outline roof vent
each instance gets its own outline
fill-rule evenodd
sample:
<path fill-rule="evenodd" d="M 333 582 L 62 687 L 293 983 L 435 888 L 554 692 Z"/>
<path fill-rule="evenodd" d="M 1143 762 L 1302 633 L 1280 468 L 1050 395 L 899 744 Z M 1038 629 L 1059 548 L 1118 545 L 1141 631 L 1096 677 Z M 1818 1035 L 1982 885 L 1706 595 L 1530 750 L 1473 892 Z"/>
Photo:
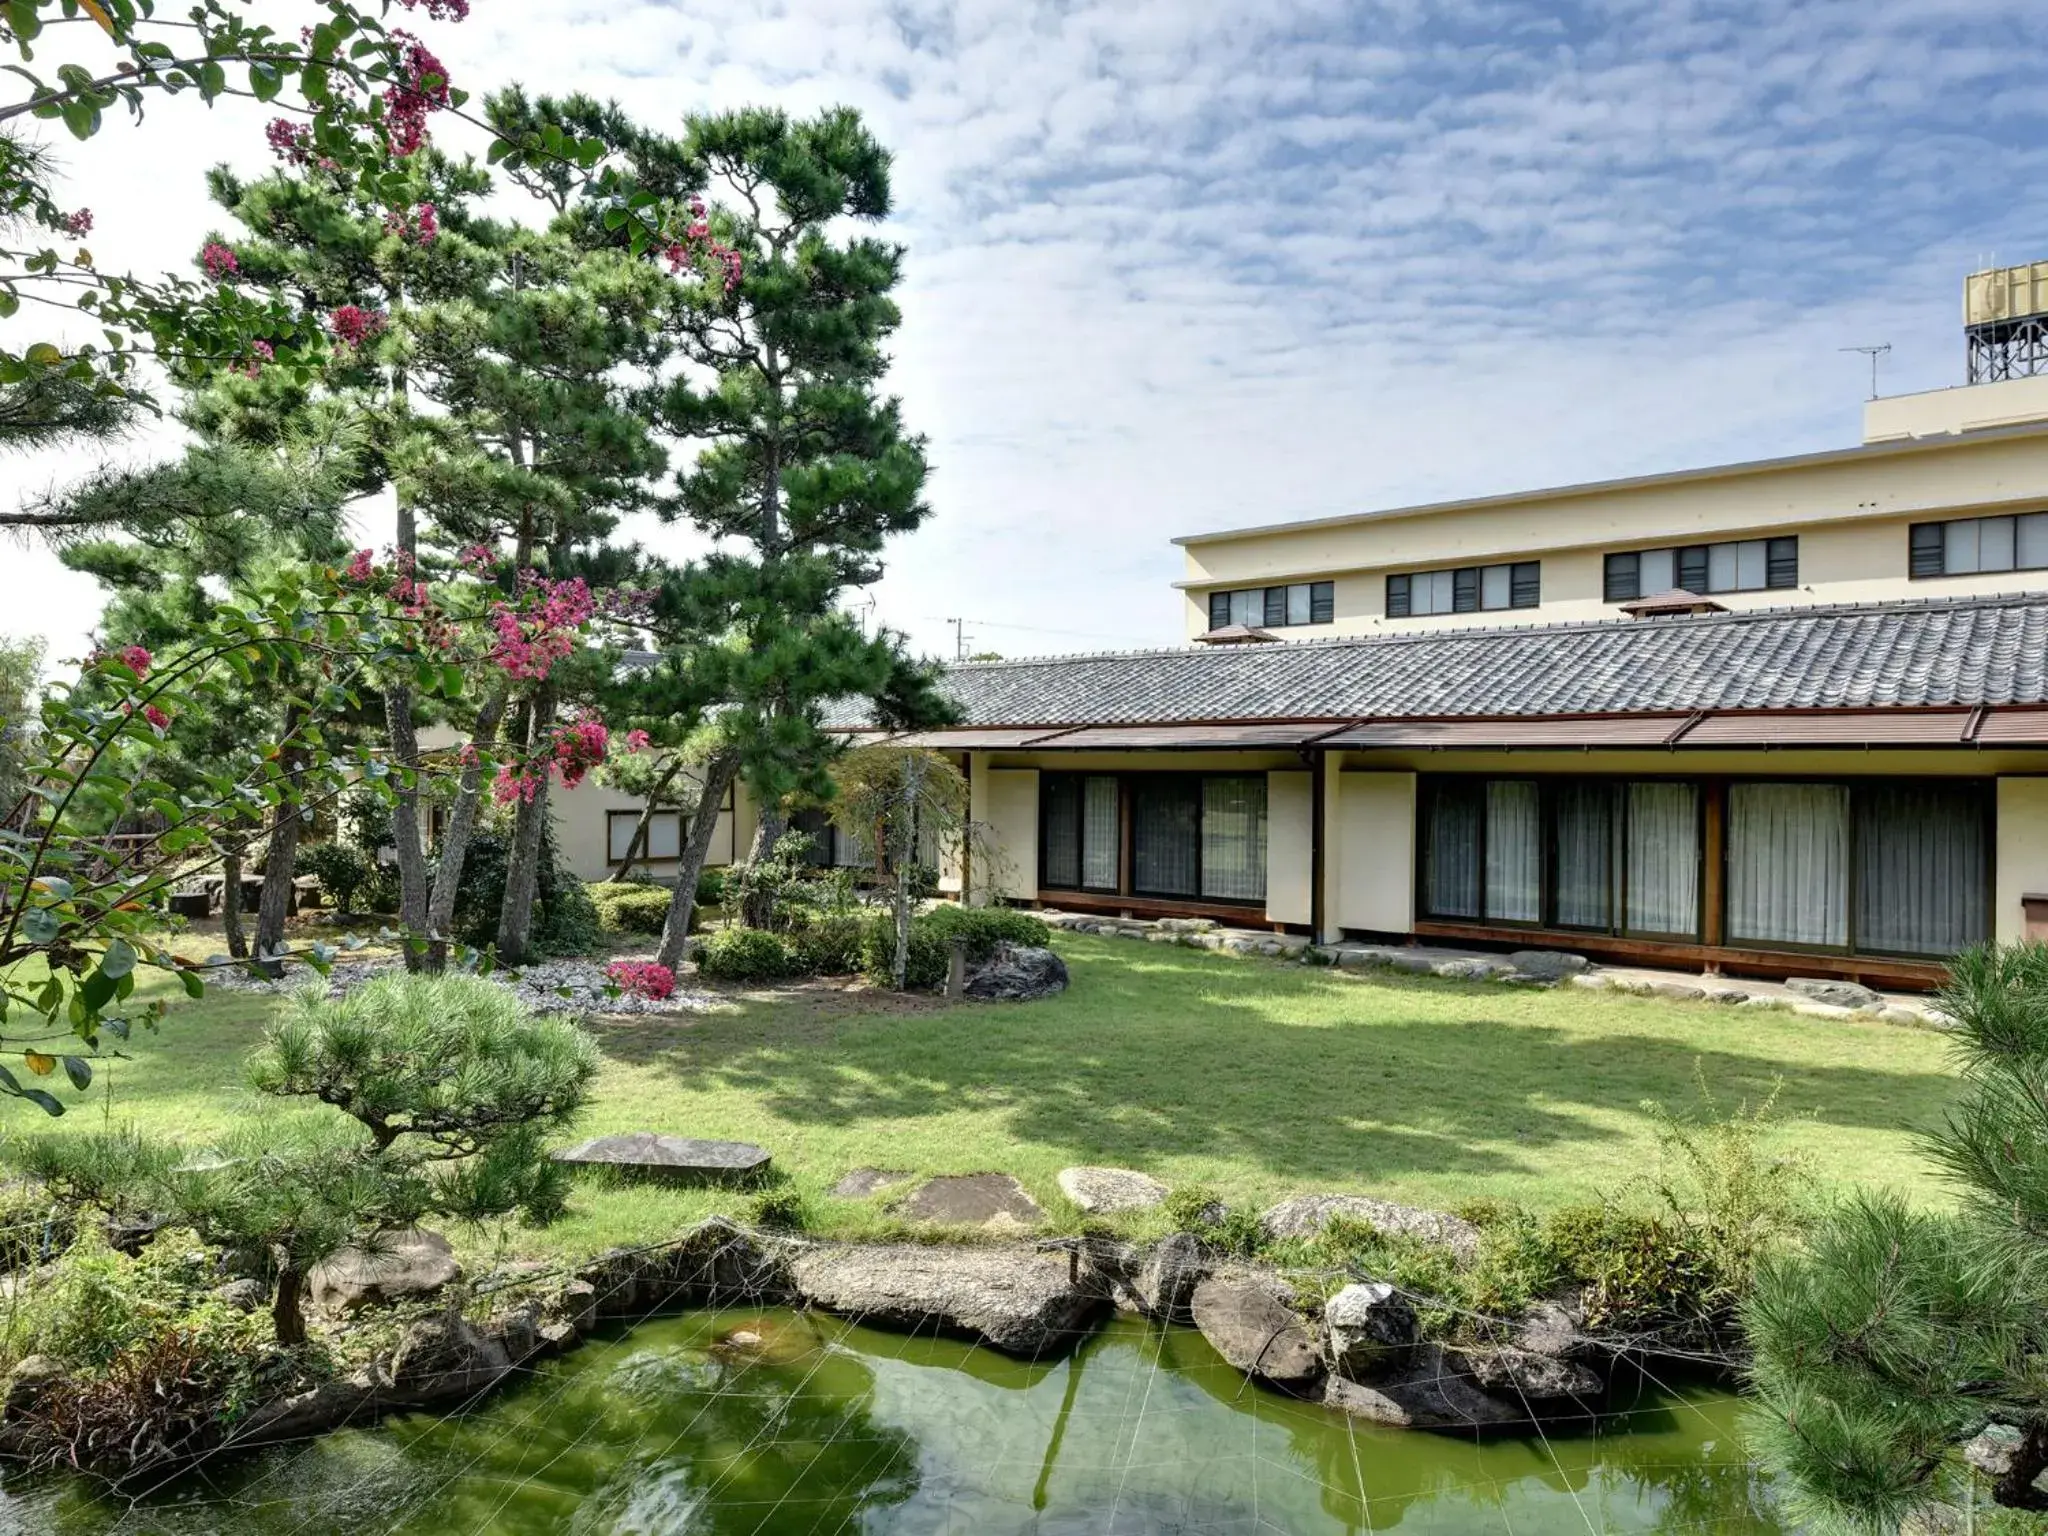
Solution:
<path fill-rule="evenodd" d="M 1278 642 L 1280 638 L 1265 629 L 1243 623 L 1235 623 L 1211 630 L 1195 638 L 1197 643 L 1208 645 L 1239 645 Z"/>
<path fill-rule="evenodd" d="M 1726 606 L 1709 597 L 1699 595 L 1683 589 L 1672 590 L 1621 604 L 1621 610 L 1634 618 L 1643 618 L 1720 613 L 1729 611 Z"/>

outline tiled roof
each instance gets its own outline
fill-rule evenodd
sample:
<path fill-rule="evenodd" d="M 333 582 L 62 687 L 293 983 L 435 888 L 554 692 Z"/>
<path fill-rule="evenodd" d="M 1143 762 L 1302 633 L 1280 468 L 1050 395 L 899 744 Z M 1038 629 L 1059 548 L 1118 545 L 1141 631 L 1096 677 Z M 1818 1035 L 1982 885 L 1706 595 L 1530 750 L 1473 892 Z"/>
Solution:
<path fill-rule="evenodd" d="M 1715 710 L 1966 706 L 2048 703 L 2048 593 L 2001 597 L 1924 600 L 1540 626 L 1472 628 L 1267 645 L 1180 649 L 963 664 L 948 668 L 943 685 L 970 727 L 1298 719 L 1498 717 Z M 865 722 L 857 703 L 832 711 L 829 724 L 853 728 Z"/>

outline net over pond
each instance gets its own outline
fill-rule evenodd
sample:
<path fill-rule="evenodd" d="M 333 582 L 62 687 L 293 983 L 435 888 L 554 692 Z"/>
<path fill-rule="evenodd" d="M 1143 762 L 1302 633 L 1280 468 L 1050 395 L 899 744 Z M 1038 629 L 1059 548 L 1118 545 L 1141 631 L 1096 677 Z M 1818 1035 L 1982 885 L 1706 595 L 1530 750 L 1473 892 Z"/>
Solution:
<path fill-rule="evenodd" d="M 1648 1532 L 1757 1536 L 1778 1531 L 1767 1488 L 1742 1457 L 1731 1396 L 1650 1388 L 1599 1435 L 1480 1442 L 1379 1428 L 1251 1387 L 1194 1333 L 1118 1320 L 1065 1361 L 1031 1365 L 950 1340 L 885 1334 L 814 1315 L 752 1311 L 701 1314 L 646 1323 L 537 1368 L 523 1386 L 444 1417 L 416 1416 L 199 1468 L 163 1489 L 116 1493 L 75 1480 L 15 1491 L 0 1512 L 0 1531 L 245 1536 L 459 1536 L 670 1536 L 831 1532 L 1158 1536 L 1168 1533 L 1500 1533 L 1505 1536 Z"/>

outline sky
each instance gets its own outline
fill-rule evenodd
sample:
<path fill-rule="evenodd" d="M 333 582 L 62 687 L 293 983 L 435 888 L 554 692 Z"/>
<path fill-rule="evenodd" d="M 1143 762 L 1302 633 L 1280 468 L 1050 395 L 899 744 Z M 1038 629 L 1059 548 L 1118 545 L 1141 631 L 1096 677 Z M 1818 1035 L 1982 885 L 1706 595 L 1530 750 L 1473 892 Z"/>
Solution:
<path fill-rule="evenodd" d="M 769 102 L 799 114 L 851 103 L 895 155 L 895 209 L 883 230 L 908 250 L 889 386 L 929 445 L 931 520 L 891 549 L 886 577 L 859 600 L 924 652 L 951 655 L 959 617 L 970 649 L 1025 655 L 1179 643 L 1178 534 L 1841 446 L 1857 441 L 1870 362 L 1845 348 L 1889 342 L 1878 385 L 1888 395 L 1961 383 L 1960 288 L 1968 270 L 2048 256 L 2047 112 L 2048 11 L 2035 0 L 1021 0 L 729 0 L 716 6 L 607 0 L 476 0 L 465 24 L 414 23 L 472 92 L 506 83 L 611 96 L 656 127 L 708 109 Z M 191 259 L 214 222 L 200 180 L 209 163 L 265 164 L 260 109 L 166 102 L 140 133 L 116 122 L 86 146 L 58 140 L 70 202 L 94 209 L 101 267 L 159 270 Z M 77 655 L 100 603 L 96 588 L 39 551 L 0 543 L 0 632 L 45 634 L 55 656 Z M 0 462 L 0 496 L 19 498 L 84 467 L 50 458 Z M 371 505 L 359 518 L 364 543 L 388 540 L 388 511 Z M 166 446 L 159 433 L 120 450 L 138 461 Z M 686 548 L 682 533 L 644 528 L 651 546 Z M 260 0 L 293 21 L 306 4 Z"/>

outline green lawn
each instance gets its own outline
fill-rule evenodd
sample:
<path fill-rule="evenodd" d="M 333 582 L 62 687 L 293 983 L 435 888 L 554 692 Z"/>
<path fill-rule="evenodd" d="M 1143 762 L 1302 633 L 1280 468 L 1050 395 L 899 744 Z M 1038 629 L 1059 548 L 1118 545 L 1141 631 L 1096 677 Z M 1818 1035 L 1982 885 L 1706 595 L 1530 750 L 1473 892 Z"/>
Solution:
<path fill-rule="evenodd" d="M 1064 996 L 1036 1004 L 947 1007 L 858 990 L 736 994 L 729 1010 L 684 1021 L 623 1019 L 597 1025 L 606 1062 L 584 1132 L 647 1128 L 765 1144 L 831 1230 L 878 1231 L 888 1196 L 860 1203 L 826 1201 L 822 1192 L 847 1169 L 864 1165 L 931 1173 L 999 1169 L 1017 1174 L 1056 1218 L 1070 1218 L 1054 1178 L 1069 1163 L 1123 1164 L 1258 1204 L 1310 1189 L 1352 1189 L 1435 1206 L 1487 1195 L 1542 1207 L 1619 1190 L 1655 1171 L 1658 1141 L 1645 1099 L 1683 1111 L 1697 1105 L 1696 1071 L 1723 1105 L 1759 1100 L 1781 1081 L 1782 1139 L 1829 1181 L 1887 1183 L 1939 1196 L 1911 1138 L 1938 1118 L 1954 1087 L 1942 1036 L 1910 1029 L 1564 990 L 1541 992 L 1423 978 L 1358 978 L 1318 969 L 1097 938 L 1059 937 L 1075 983 Z M 124 1122 L 199 1139 L 242 1116 L 277 1112 L 241 1088 L 240 1059 L 258 1038 L 270 1000 L 227 993 L 173 1009 L 161 1036 L 101 1070 L 99 1084 L 58 1123 L 69 1129 Z M 741 1210 L 743 1195 L 591 1186 L 553 1230 L 508 1235 L 514 1247 L 568 1254 L 657 1239 L 710 1209 Z"/>

